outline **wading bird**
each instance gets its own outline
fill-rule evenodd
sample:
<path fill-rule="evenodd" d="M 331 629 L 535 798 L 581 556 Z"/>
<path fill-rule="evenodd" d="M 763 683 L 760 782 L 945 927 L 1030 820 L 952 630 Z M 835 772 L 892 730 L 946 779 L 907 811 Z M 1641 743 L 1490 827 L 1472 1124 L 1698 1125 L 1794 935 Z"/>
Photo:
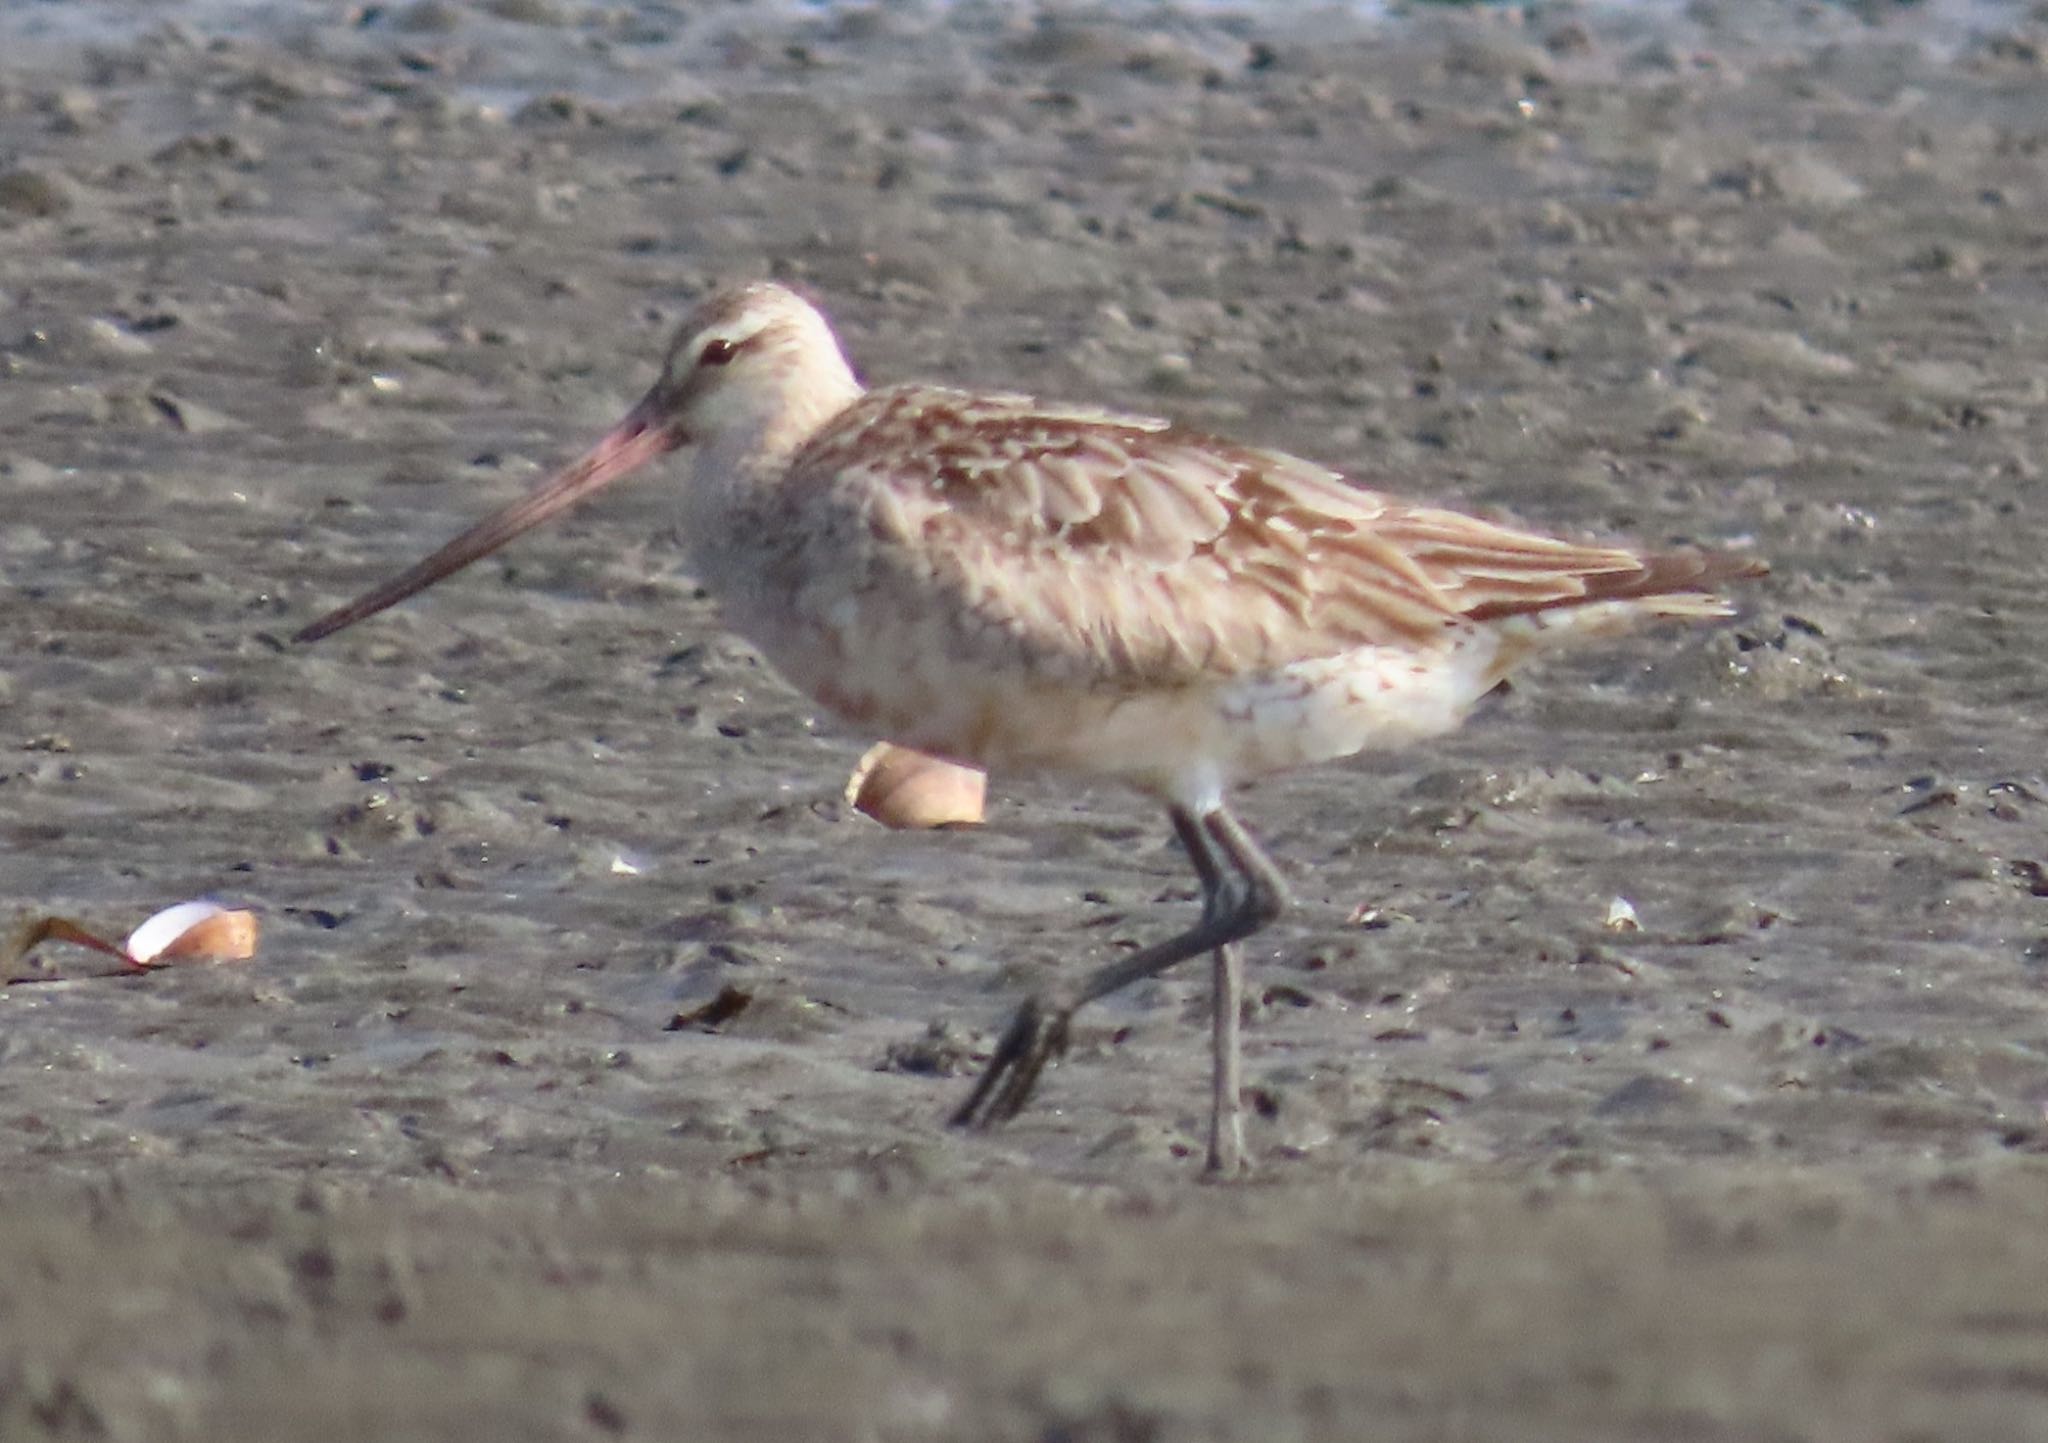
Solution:
<path fill-rule="evenodd" d="M 1213 1076 L 1208 1169 L 1232 1174 L 1244 1166 L 1238 1036 L 1242 982 L 1235 945 L 1280 915 L 1288 896 L 1281 875 L 1228 808 L 1227 792 L 1240 779 L 1447 733 L 1525 658 L 1643 617 L 1727 616 L 1714 585 L 1766 569 L 1752 558 L 1694 550 L 1651 552 L 1572 543 L 1389 497 L 1292 455 L 1223 440 L 1148 417 L 919 384 L 863 389 L 820 311 L 785 286 L 758 282 L 714 293 L 681 325 L 653 389 L 579 461 L 399 576 L 306 627 L 295 639 L 313 642 L 411 596 L 637 468 L 678 451 L 690 459 L 675 496 L 692 574 L 720 599 L 725 620 L 793 684 L 854 726 L 975 767 L 1048 770 L 1119 779 L 1163 803 L 1201 884 L 1200 920 L 1176 936 L 1037 994 L 1019 1008 L 953 1123 L 979 1129 L 1015 1116 L 1067 1041 L 1071 1016 L 1084 1004 L 1206 953 L 1213 958 Z"/>

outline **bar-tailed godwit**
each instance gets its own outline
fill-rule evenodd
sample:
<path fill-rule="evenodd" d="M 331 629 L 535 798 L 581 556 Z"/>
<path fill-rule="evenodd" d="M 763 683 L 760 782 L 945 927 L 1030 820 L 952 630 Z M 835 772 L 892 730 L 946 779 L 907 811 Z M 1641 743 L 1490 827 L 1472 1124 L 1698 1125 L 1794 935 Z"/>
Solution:
<path fill-rule="evenodd" d="M 683 449 L 692 460 L 677 498 L 690 569 L 721 600 L 726 620 L 796 686 L 862 730 L 984 768 L 1050 770 L 1120 779 L 1162 802 L 1200 880 L 1201 917 L 1184 932 L 1025 1001 L 953 1122 L 981 1129 L 1022 1109 L 1082 1005 L 1205 953 L 1213 957 L 1213 1077 L 1208 1169 L 1229 1174 L 1244 1166 L 1238 1033 L 1242 982 L 1235 945 L 1279 916 L 1288 895 L 1280 874 L 1228 808 L 1227 791 L 1240 779 L 1448 732 L 1524 658 L 1644 616 L 1721 617 L 1731 610 L 1710 588 L 1766 569 L 1752 558 L 1689 549 L 1654 553 L 1564 541 L 1389 497 L 1295 456 L 1211 437 L 1153 418 L 914 383 L 863 390 L 820 311 L 783 286 L 758 282 L 713 294 L 680 327 L 653 389 L 581 459 L 402 574 L 303 629 L 296 640 L 317 640 L 414 594 L 644 464 Z"/>

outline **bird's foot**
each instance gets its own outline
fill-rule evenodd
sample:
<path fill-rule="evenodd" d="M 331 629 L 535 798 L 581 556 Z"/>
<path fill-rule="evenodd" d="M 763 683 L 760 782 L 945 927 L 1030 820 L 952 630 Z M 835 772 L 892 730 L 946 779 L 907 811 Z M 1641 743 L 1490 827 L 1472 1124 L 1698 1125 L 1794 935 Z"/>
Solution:
<path fill-rule="evenodd" d="M 1033 997 L 1020 1006 L 998 1043 L 972 1093 L 949 1120 L 951 1126 L 985 1131 L 1013 1118 L 1025 1107 L 1045 1066 L 1067 1050 L 1072 1007 Z"/>
<path fill-rule="evenodd" d="M 1232 1182 L 1248 1177 L 1255 1171 L 1240 1134 L 1235 1143 L 1211 1143 L 1201 1180 L 1207 1182 Z"/>

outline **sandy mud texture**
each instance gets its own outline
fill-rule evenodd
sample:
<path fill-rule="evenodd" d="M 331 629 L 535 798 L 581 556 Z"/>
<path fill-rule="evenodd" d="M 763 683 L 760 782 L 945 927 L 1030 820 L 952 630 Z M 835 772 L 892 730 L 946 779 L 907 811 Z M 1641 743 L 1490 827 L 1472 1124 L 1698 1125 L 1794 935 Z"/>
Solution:
<path fill-rule="evenodd" d="M 0 20 L 0 895 L 115 930 L 200 893 L 262 909 L 266 946 L 253 963 L 91 978 L 92 957 L 40 948 L 0 996 L 0 1437 L 303 1438 L 1902 1440 L 2048 1437 L 2048 786 L 2041 763 L 2048 22 L 2022 5 L 1894 5 L 1229 14 L 972 4 L 846 8 L 420 2 L 379 6 L 21 5 Z M 1751 548 L 1775 564 L 1732 625 L 1652 631 L 1547 668 L 1446 744 L 1265 782 L 1242 799 L 1302 900 L 1250 955 L 1254 1182 L 1197 1184 L 1206 1071 L 1202 978 L 1172 978 L 1092 1011 L 1028 1117 L 990 1140 L 940 1126 L 1021 991 L 1181 925 L 1191 886 L 1159 815 L 1117 790 L 997 777 L 985 830 L 891 835 L 838 799 L 864 738 L 822 719 L 729 637 L 686 575 L 659 480 L 593 508 L 399 611 L 312 649 L 282 638 L 537 479 L 639 393 L 689 300 L 715 281 L 765 273 L 814 288 L 874 378 L 938 377 L 1152 409 L 1343 465 L 1365 481 L 1578 533 Z"/>

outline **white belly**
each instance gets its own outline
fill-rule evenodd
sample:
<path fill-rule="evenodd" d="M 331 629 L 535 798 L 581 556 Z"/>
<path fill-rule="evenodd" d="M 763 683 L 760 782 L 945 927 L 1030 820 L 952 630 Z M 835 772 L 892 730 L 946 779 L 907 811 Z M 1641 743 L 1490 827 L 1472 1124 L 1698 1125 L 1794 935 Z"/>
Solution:
<path fill-rule="evenodd" d="M 1221 800 L 1223 789 L 1248 777 L 1432 737 L 1454 729 L 1493 684 L 1498 637 L 1487 627 L 1452 633 L 1440 649 L 1370 648 L 1176 689 L 1121 692 L 1075 685 L 948 659 L 942 646 L 921 644 L 914 627 L 897 637 L 863 637 L 858 664 L 838 645 L 784 634 L 756 636 L 772 665 L 852 726 L 868 734 L 994 770 L 1042 770 L 1117 778 L 1154 794 L 1197 807 Z"/>

